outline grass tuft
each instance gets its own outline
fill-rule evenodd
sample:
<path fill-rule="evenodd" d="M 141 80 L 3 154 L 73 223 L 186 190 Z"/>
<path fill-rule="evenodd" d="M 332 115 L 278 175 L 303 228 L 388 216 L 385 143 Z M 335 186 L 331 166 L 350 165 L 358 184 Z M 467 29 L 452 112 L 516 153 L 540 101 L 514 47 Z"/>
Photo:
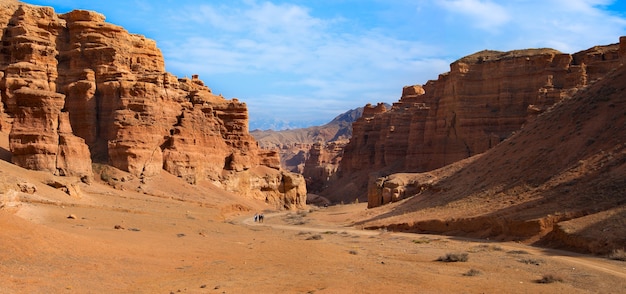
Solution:
<path fill-rule="evenodd" d="M 478 270 L 474 269 L 470 269 L 469 271 L 463 274 L 463 276 L 476 276 L 481 274 L 482 273 Z"/>

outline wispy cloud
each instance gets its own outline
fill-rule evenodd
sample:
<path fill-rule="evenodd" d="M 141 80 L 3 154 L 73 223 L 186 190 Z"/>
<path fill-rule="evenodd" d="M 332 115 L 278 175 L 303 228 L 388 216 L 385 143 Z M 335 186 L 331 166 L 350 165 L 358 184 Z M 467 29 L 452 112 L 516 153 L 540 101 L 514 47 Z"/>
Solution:
<path fill-rule="evenodd" d="M 506 23 L 512 18 L 506 8 L 501 5 L 489 0 L 450 0 L 448 1 L 440 1 L 439 4 L 447 10 L 456 15 L 466 16 L 468 24 L 486 30 L 494 30 Z"/>

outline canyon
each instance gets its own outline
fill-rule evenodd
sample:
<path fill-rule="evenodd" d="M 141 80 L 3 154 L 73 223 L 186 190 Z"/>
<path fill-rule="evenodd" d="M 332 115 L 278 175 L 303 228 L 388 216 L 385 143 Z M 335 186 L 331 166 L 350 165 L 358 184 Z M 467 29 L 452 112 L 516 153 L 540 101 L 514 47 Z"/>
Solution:
<path fill-rule="evenodd" d="M 0 224 L 0 279 L 0 293 L 44 292 L 195 293 L 217 292 L 318 293 L 510 292 L 515 293 L 622 293 L 626 288 L 626 272 L 623 264 L 626 224 L 626 39 L 568 55 L 552 49 L 530 49 L 502 52 L 485 50 L 459 59 L 435 80 L 398 89 L 402 96 L 394 105 L 372 104 L 344 113 L 325 126 L 279 132 L 248 130 L 248 110 L 245 102 L 215 94 L 197 75 L 179 78 L 165 71 L 165 62 L 156 42 L 109 23 L 97 12 L 77 10 L 57 15 L 53 9 L 7 0 L 0 1 Z M 466 256 L 465 262 L 445 262 L 445 256 Z M 544 283 L 543 278 L 556 276 L 560 282 Z M 267 217 L 263 223 L 253 220 L 260 213 Z"/>
<path fill-rule="evenodd" d="M 624 184 L 619 175 L 623 175 L 623 108 L 623 64 L 626 53 L 626 39 L 622 36 L 619 43 L 598 46 L 573 54 L 562 53 L 551 49 L 529 49 L 506 52 L 482 51 L 457 60 L 450 65 L 450 71 L 425 84 L 403 87 L 400 100 L 389 107 L 382 104 L 365 106 L 361 116 L 352 124 L 353 132 L 347 144 L 317 143 L 310 146 L 301 169 L 310 191 L 318 194 L 314 199 L 320 203 L 349 203 L 368 202 L 368 209 L 394 204 L 376 216 L 358 223 L 368 228 L 421 233 L 451 234 L 563 247 L 572 250 L 602 254 L 621 249 L 626 233 L 618 227 L 623 222 Z"/>

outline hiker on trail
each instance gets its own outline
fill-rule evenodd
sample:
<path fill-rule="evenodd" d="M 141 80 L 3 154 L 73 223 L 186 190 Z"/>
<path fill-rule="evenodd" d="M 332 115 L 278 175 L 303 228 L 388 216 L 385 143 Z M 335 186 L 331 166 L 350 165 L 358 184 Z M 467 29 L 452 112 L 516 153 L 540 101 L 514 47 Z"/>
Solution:
<path fill-rule="evenodd" d="M 264 215 L 262 212 L 259 216 L 259 222 L 261 222 L 261 224 L 264 220 Z"/>
<path fill-rule="evenodd" d="M 255 212 L 254 218 L 254 222 L 257 222 L 258 218 L 259 220 L 259 215 L 256 213 Z"/>

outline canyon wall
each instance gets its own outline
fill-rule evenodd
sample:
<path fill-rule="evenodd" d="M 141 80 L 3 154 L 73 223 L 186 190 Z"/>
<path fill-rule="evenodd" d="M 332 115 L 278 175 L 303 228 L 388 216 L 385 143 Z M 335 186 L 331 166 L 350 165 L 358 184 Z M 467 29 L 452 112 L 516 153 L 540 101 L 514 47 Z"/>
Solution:
<path fill-rule="evenodd" d="M 246 104 L 234 99 L 229 100 L 215 94 L 196 76 L 180 78 L 166 72 L 163 57 L 155 42 L 139 35 L 131 34 L 121 27 L 105 22 L 105 17 L 95 12 L 77 10 L 61 15 L 56 14 L 52 8 L 33 6 L 11 1 L 0 4 L 0 24 L 2 28 L 0 54 L 0 89 L 2 96 L 0 129 L 10 133 L 10 149 L 13 163 L 26 168 L 49 171 L 59 175 L 91 176 L 91 161 L 106 163 L 146 180 L 164 170 L 193 183 L 203 180 L 208 180 L 225 189 L 256 198 L 264 198 L 275 205 L 290 208 L 305 205 L 304 179 L 282 172 L 259 173 L 259 166 L 278 168 L 278 154 L 274 152 L 260 152 L 257 143 L 248 131 L 248 114 Z M 279 191 L 275 183 L 289 182 Z M 274 192 L 282 197 L 266 196 Z M 286 195 L 298 198 L 285 200 Z M 241 176 L 247 181 L 236 181 Z M 288 186 L 294 191 L 283 191 Z"/>
<path fill-rule="evenodd" d="M 304 166 L 303 175 L 307 183 L 307 188 L 309 192 L 316 193 L 322 191 L 325 187 L 324 185 L 334 176 L 337 171 L 338 167 L 343 155 L 343 150 L 348 140 L 336 140 L 338 141 L 326 142 L 318 142 L 312 145 L 308 153 Z"/>
<path fill-rule="evenodd" d="M 604 76 L 619 65 L 619 44 L 599 46 L 574 54 L 566 54 L 550 49 L 531 49 L 506 52 L 482 51 L 455 61 L 450 66 L 450 72 L 440 75 L 437 81 L 429 81 L 424 85 L 407 86 L 403 89 L 401 98 L 388 110 L 370 105 L 359 120 L 353 123 L 353 135 L 344 152 L 337 176 L 324 195 L 335 201 L 353 199 L 355 195 L 364 200 L 367 194 L 368 181 L 374 185 L 379 177 L 400 172 L 422 172 L 432 170 L 486 151 L 498 144 L 557 102 L 570 97 L 578 91 Z M 380 205 L 378 198 L 373 205 Z"/>
<path fill-rule="evenodd" d="M 512 240 L 577 251 L 606 255 L 623 248 L 626 242 L 626 192 L 626 121 L 626 68 L 623 63 L 626 59 L 626 38 L 621 38 L 620 47 L 621 64 L 597 81 L 551 107 L 501 143 L 485 152 L 432 171 L 420 173 L 398 173 L 378 178 L 370 187 L 368 204 L 372 207 L 403 199 L 387 208 L 382 208 L 383 216 L 369 219 L 364 226 L 371 229 L 385 229 L 411 232 L 461 235 L 494 240 Z"/>

